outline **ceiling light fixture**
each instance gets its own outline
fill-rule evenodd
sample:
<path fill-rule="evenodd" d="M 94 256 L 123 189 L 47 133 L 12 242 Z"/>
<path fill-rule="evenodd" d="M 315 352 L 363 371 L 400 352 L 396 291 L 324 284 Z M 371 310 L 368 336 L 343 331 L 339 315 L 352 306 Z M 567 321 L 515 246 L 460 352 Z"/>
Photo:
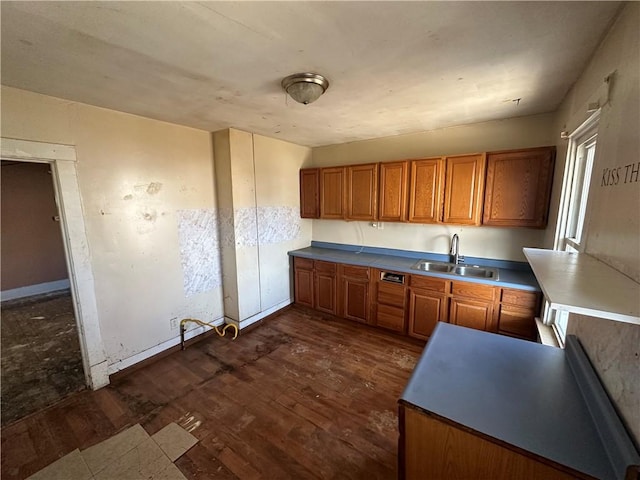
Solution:
<path fill-rule="evenodd" d="M 328 89 L 329 83 L 327 79 L 321 75 L 313 73 L 297 73 L 284 78 L 281 83 L 284 90 L 296 101 L 303 104 L 309 104 L 315 101 Z"/>

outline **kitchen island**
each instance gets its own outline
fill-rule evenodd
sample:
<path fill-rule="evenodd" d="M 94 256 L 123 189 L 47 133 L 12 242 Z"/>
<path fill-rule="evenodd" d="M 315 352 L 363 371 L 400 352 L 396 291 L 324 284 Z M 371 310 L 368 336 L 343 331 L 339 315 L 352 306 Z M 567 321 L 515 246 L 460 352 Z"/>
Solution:
<path fill-rule="evenodd" d="M 640 458 L 590 365 L 577 339 L 569 336 L 565 350 L 443 323 L 438 323 L 399 401 L 399 478 L 412 480 L 429 478 L 554 479 L 582 478 L 611 479 L 637 478 Z"/>

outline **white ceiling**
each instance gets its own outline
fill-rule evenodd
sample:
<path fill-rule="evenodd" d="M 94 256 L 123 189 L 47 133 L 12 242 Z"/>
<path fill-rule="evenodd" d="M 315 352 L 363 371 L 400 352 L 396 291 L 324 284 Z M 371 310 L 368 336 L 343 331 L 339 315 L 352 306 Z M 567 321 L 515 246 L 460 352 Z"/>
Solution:
<path fill-rule="evenodd" d="M 233 127 L 309 146 L 317 146 L 434 129 L 449 126 L 554 111 L 584 68 L 620 6 L 618 2 L 150 2 L 1 2 L 2 84 L 210 131 Z M 284 76 L 301 71 L 314 71 L 330 79 L 330 88 L 316 103 L 304 106 L 286 97 L 279 83 Z"/>

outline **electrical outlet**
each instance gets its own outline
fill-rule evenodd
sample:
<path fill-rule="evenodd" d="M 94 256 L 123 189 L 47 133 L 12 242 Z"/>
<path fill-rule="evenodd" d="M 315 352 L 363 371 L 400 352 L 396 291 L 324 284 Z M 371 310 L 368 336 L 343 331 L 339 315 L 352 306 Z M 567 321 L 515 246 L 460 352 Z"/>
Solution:
<path fill-rule="evenodd" d="M 381 230 L 384 229 L 384 223 L 382 222 L 378 222 L 377 224 L 377 228 Z"/>
<path fill-rule="evenodd" d="M 170 327 L 173 331 L 174 330 L 179 328 L 179 323 L 177 318 L 174 318 L 170 319 Z"/>

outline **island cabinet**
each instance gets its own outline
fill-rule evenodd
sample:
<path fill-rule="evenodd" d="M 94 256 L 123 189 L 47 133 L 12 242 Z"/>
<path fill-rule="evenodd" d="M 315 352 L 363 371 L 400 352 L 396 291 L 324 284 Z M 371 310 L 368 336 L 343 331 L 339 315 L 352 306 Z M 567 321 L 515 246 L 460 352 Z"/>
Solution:
<path fill-rule="evenodd" d="M 539 314 L 541 303 L 541 296 L 539 292 L 533 292 L 507 288 L 502 288 L 500 291 L 500 301 L 495 311 L 495 321 L 499 333 L 528 340 L 535 340 L 537 335 L 535 323 L 535 317 Z"/>
<path fill-rule="evenodd" d="M 493 316 L 494 307 L 497 289 L 493 286 L 459 281 L 453 281 L 451 287 L 451 302 L 449 316 L 449 323 L 465 327 L 492 332 L 497 331 Z"/>
<path fill-rule="evenodd" d="M 408 221 L 415 223 L 437 223 L 442 221 L 443 198 L 445 173 L 445 162 L 443 158 L 432 158 L 411 161 L 410 173 L 409 196 L 409 204 Z"/>
<path fill-rule="evenodd" d="M 398 161 L 396 162 L 387 162 L 379 164 L 379 185 L 378 220 L 383 221 L 399 222 L 407 220 L 407 193 L 409 161 Z"/>
<path fill-rule="evenodd" d="M 311 308 L 315 308 L 314 293 L 314 260 L 308 259 L 306 258 L 294 257 L 294 286 L 295 290 L 294 295 L 295 303 L 306 306 Z"/>
<path fill-rule="evenodd" d="M 487 153 L 487 162 L 486 187 L 484 203 L 483 225 L 511 227 L 533 227 L 542 228 L 546 226 L 552 182 L 555 153 L 555 147 L 543 147 L 520 150 Z"/>
<path fill-rule="evenodd" d="M 301 218 L 319 218 L 320 216 L 319 202 L 320 188 L 320 169 L 316 168 L 300 169 L 300 214 Z"/>
<path fill-rule="evenodd" d="M 331 168 L 324 168 L 320 169 L 320 180 L 319 184 L 320 190 L 320 218 L 327 219 L 344 219 L 346 215 L 346 208 L 345 204 L 346 192 L 346 171 L 345 167 L 333 167 Z"/>
<path fill-rule="evenodd" d="M 374 291 L 374 300 L 372 303 L 372 317 L 375 325 L 402 334 L 406 333 L 406 315 L 407 293 L 406 281 L 409 276 L 405 274 L 396 272 L 383 271 L 376 269 L 372 269 L 372 283 Z"/>
<path fill-rule="evenodd" d="M 375 220 L 377 216 L 378 188 L 378 163 L 373 164 L 355 165 L 346 167 L 347 184 L 346 195 L 346 201 L 347 205 L 346 214 L 346 219 L 353 220 Z"/>
<path fill-rule="evenodd" d="M 449 298 L 447 294 L 450 288 L 450 281 L 439 278 L 416 275 L 411 275 L 409 281 L 408 318 L 408 335 L 423 340 L 428 340 L 433 330 L 439 321 L 444 322 L 448 322 L 449 304 Z"/>
<path fill-rule="evenodd" d="M 447 479 L 535 480 L 584 479 L 615 480 L 637 478 L 640 457 L 577 338 L 569 334 L 565 350 L 443 323 L 439 323 L 422 353 L 398 402 L 399 437 L 398 442 L 398 479 L 404 480 Z"/>
<path fill-rule="evenodd" d="M 340 282 L 341 304 L 340 315 L 344 318 L 363 323 L 369 323 L 370 315 L 370 301 L 369 297 L 370 285 L 370 271 L 369 267 L 349 265 L 340 265 Z"/>
<path fill-rule="evenodd" d="M 450 223 L 472 225 L 480 225 L 482 218 L 482 204 L 486 166 L 486 154 L 475 154 L 450 157 L 446 157 L 445 194 L 444 204 L 443 223 Z"/>

